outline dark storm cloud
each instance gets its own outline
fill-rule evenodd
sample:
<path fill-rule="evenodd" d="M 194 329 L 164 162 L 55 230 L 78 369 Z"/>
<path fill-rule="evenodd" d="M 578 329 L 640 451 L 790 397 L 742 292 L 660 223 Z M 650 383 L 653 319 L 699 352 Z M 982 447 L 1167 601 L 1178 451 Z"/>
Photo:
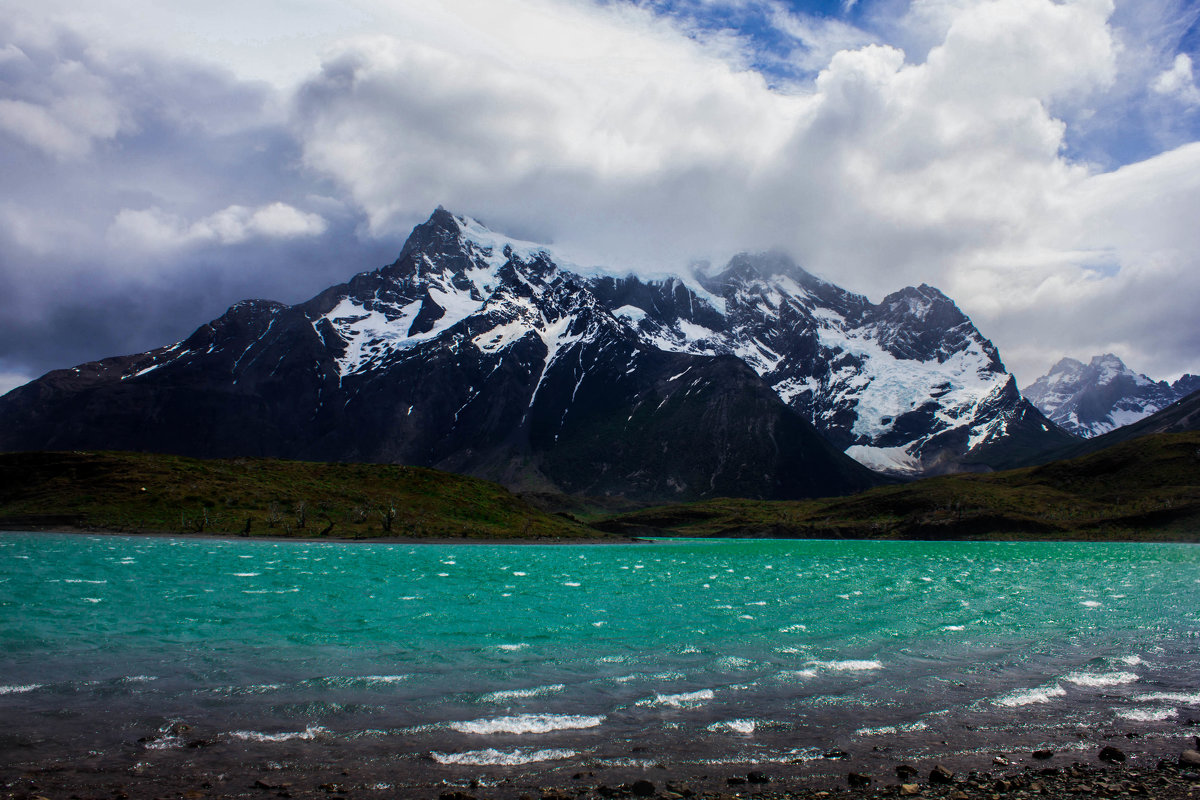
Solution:
<path fill-rule="evenodd" d="M 4 175 L 0 226 L 0 374 L 31 376 L 99 357 L 138 351 L 177 340 L 234 302 L 253 295 L 295 303 L 358 271 L 389 261 L 400 243 L 390 238 L 361 238 L 358 213 L 328 196 L 329 184 L 301 168 L 299 146 L 287 127 L 286 99 L 264 84 L 243 82 L 223 70 L 144 53 L 98 53 L 73 34 L 50 30 L 50 36 L 21 38 L 6 30 L 8 46 L 0 63 L 0 174 Z M 150 238 L 129 221 L 170 221 L 151 230 L 167 237 Z"/>

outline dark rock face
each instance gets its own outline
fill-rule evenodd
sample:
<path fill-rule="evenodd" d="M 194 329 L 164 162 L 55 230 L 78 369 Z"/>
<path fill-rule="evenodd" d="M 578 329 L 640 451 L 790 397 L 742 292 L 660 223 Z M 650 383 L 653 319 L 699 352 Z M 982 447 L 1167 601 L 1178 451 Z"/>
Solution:
<path fill-rule="evenodd" d="M 360 274 L 295 307 L 260 300 L 241 302 L 176 345 L 51 373 L 0 398 L 0 449 L 135 449 L 208 457 L 246 455 L 424 465 L 497 479 L 510 486 L 658 500 L 730 496 L 792 498 L 860 491 L 880 479 L 841 451 L 868 463 L 913 473 L 987 467 L 1022 433 L 1030 450 L 1059 433 L 1022 400 L 994 350 L 947 297 L 929 286 L 900 290 L 877 305 L 806 273 L 782 255 L 739 256 L 721 273 L 701 279 L 584 275 L 562 269 L 540 246 L 510 240 L 440 209 L 412 233 L 394 264 Z"/>
<path fill-rule="evenodd" d="M 1055 423 L 1066 430 L 1085 438 L 1101 435 L 1141 420 L 1200 390 L 1200 376 L 1184 375 L 1172 384 L 1155 380 L 1131 370 L 1116 355 L 1106 354 L 1092 358 L 1088 365 L 1071 358 L 1063 358 L 1047 373 L 1026 389 L 1025 396 Z"/>
<path fill-rule="evenodd" d="M 775 498 L 836 494 L 868 487 L 879 479 L 830 445 L 739 359 L 668 352 L 649 346 L 600 303 L 581 278 L 556 268 L 542 253 L 504 250 L 466 239 L 462 222 L 440 211 L 414 233 L 397 262 L 294 307 L 256 301 L 240 303 L 181 343 L 151 352 L 53 373 L 4 397 L 0 445 L 9 450 L 101 448 L 167 451 L 199 456 L 266 455 L 301 459 L 391 462 L 424 465 L 500 479 L 510 485 L 649 499 L 688 499 L 724 495 Z"/>

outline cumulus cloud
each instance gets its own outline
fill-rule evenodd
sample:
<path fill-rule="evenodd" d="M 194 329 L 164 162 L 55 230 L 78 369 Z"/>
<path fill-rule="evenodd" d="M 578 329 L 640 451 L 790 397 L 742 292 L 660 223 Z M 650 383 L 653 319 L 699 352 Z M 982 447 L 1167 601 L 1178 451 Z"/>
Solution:
<path fill-rule="evenodd" d="M 720 257 L 740 248 L 783 246 L 798 254 L 811 268 L 874 294 L 905 281 L 941 280 L 966 257 L 1017 239 L 1084 170 L 1060 158 L 1064 124 L 1049 111 L 1056 99 L 1102 88 L 1112 80 L 1114 48 L 1107 26 L 1111 3 L 1008 0 L 963 8 L 923 64 L 912 64 L 897 48 L 874 45 L 838 51 L 806 93 L 773 91 L 757 73 L 739 69 L 648 19 L 573 6 L 545 36 L 573 55 L 549 63 L 519 49 L 528 3 L 502 3 L 504 22 L 487 21 L 495 37 L 470 38 L 471 4 L 462 0 L 462 29 L 416 42 L 395 36 L 347 42 L 302 93 L 301 131 L 306 163 L 337 178 L 365 210 L 375 230 L 403 229 L 420 210 L 440 201 L 503 225 L 542 229 L 603 259 L 637 265 L 692 256 Z"/>
<path fill-rule="evenodd" d="M 108 234 L 109 241 L 117 247 L 133 246 L 151 250 L 170 249 L 205 243 L 232 244 L 243 242 L 253 237 L 286 238 L 317 236 L 327 231 L 327 223 L 319 214 L 305 213 L 281 201 L 254 209 L 236 204 L 189 224 L 177 215 L 167 213 L 157 207 L 141 210 L 122 209 L 117 215 Z"/>
<path fill-rule="evenodd" d="M 331 184 L 301 169 L 298 144 L 286 125 L 287 94 L 259 80 L 247 80 L 192 54 L 167 51 L 148 38 L 139 49 L 119 46 L 85 26 L 78 28 L 32 14 L 29 5 L 0 0 L 0 172 L 0 372 L 18 379 L 108 355 L 135 352 L 180 339 L 239 299 L 262 296 L 296 303 L 355 272 L 393 259 L 399 242 L 359 235 L 360 215 L 345 199 L 330 196 Z M 42 135 L 20 115 L 60 126 L 59 137 Z"/>
<path fill-rule="evenodd" d="M 33 336 L 10 320 L 49 320 L 68 306 L 77 320 L 86 298 L 174 293 L 139 339 L 88 334 L 89 341 L 157 344 L 192 294 L 207 297 L 197 318 L 250 293 L 295 301 L 386 257 L 438 203 L 516 235 L 553 242 L 584 262 L 662 271 L 746 249 L 788 248 L 808 269 L 874 298 L 922 280 L 942 287 L 964 306 L 1026 383 L 1069 348 L 1078 357 L 1113 350 L 1150 375 L 1200 370 L 1188 297 L 1200 296 L 1191 210 L 1200 206 L 1200 165 L 1186 135 L 1117 170 L 1079 153 L 1107 144 L 1101 133 L 1137 90 L 1161 106 L 1186 107 L 1196 88 L 1189 57 L 1176 54 L 1184 14 L 1176 0 L 926 0 L 854 8 L 855 24 L 801 14 L 777 0 L 692 0 L 664 3 L 539 0 L 439 0 L 433 3 L 337 0 L 305 5 L 284 31 L 272 30 L 268 14 L 186 0 L 164 17 L 150 0 L 46 1 L 55 18 L 25 14 L 0 40 L 0 163 L 7 181 L 0 199 L 0 292 L 11 298 L 0 314 L 14 341 L 0 344 L 0 362 Z M 750 32 L 697 24 L 705 9 L 754 16 Z M 1145 123 L 1144 143 L 1171 125 Z M 217 52 L 226 68 L 203 61 Z"/>
<path fill-rule="evenodd" d="M 1200 88 L 1197 87 L 1193 73 L 1193 65 L 1190 57 L 1184 53 L 1179 53 L 1176 57 L 1171 68 L 1160 73 L 1153 82 L 1152 87 L 1155 92 L 1164 95 L 1173 96 L 1190 105 L 1200 105 Z"/>

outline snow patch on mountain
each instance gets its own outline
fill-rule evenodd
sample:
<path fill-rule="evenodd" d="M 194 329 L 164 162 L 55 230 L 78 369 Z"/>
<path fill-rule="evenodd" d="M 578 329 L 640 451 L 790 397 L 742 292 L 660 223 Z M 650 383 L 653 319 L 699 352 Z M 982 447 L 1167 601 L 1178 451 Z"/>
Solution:
<path fill-rule="evenodd" d="M 901 446 L 891 447 L 874 447 L 866 445 L 852 445 L 844 453 L 870 469 L 882 472 L 896 474 L 917 474 L 921 468 L 920 460 L 909 453 L 906 447 Z"/>

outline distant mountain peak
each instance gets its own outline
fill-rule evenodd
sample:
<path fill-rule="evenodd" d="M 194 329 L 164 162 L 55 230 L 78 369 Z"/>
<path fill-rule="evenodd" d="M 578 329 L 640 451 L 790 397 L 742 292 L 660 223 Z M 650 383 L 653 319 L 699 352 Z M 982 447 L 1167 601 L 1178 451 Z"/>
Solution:
<path fill-rule="evenodd" d="M 1188 394 L 1186 390 L 1191 384 L 1184 375 L 1174 386 L 1133 371 L 1114 353 L 1105 353 L 1091 358 L 1087 364 L 1073 358 L 1064 357 L 1025 390 L 1024 395 L 1055 423 L 1067 430 L 1087 438 L 1103 434 L 1140 420 L 1170 405 Z"/>

